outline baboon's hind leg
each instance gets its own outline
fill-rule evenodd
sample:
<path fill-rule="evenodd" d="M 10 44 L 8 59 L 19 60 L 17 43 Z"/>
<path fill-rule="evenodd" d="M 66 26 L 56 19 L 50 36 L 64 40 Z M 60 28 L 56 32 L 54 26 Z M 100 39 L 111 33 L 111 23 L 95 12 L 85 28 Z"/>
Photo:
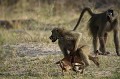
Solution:
<path fill-rule="evenodd" d="M 85 62 L 85 67 L 89 66 L 90 65 L 90 61 L 88 55 L 86 55 L 80 48 L 79 50 L 79 54 L 82 61 L 83 59 L 84 64 Z"/>
<path fill-rule="evenodd" d="M 96 54 L 96 52 L 98 49 L 98 30 L 97 26 L 93 26 L 92 22 L 91 24 L 90 22 L 90 28 L 89 26 L 91 34 L 93 38 L 92 42 L 93 44 L 94 53 Z"/>
<path fill-rule="evenodd" d="M 106 44 L 108 34 L 106 32 L 104 35 L 104 44 Z M 102 47 L 101 45 L 99 49 L 101 52 L 103 48 Z M 110 54 L 110 52 L 106 52 L 106 54 Z M 98 53 L 101 54 L 103 53 Z"/>

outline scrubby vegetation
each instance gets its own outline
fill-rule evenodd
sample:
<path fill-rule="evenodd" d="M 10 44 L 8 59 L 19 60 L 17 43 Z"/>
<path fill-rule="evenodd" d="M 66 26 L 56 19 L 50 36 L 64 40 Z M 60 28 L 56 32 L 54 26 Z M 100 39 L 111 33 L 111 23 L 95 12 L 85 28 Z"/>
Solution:
<path fill-rule="evenodd" d="M 0 79 L 22 79 L 20 78 L 27 79 L 80 79 L 119 79 L 120 77 L 120 57 L 117 56 L 115 52 L 113 41 L 112 32 L 109 35 L 107 43 L 107 49 L 112 52 L 109 56 L 99 56 L 100 60 L 100 68 L 97 68 L 92 62 L 91 66 L 86 69 L 84 75 L 73 73 L 75 72 L 66 73 L 65 77 L 61 75 L 61 71 L 59 67 L 55 64 L 54 63 L 62 58 L 62 55 L 57 44 L 58 43 L 52 44 L 49 38 L 51 29 L 55 27 L 63 27 L 72 30 L 76 23 L 78 19 L 79 15 L 81 11 L 85 6 L 89 7 L 95 12 L 100 12 L 105 10 L 109 8 L 115 9 L 119 14 L 120 10 L 120 0 L 0 0 L 0 53 Z M 85 17 L 83 18 L 81 23 L 77 31 L 83 33 L 84 37 L 81 39 L 82 43 L 86 44 L 91 45 L 91 38 L 88 31 L 87 30 L 86 25 L 87 27 L 87 22 L 90 17 L 89 15 L 85 14 Z M 92 52 L 92 47 L 91 50 Z"/>

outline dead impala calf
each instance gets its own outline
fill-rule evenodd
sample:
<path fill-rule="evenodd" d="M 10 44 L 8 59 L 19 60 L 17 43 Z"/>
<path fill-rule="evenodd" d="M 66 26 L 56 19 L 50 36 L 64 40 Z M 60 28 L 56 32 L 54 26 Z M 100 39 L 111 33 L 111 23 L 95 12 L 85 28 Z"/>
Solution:
<path fill-rule="evenodd" d="M 62 72 L 63 76 L 65 71 L 66 72 L 70 70 L 72 70 L 76 72 L 80 72 L 83 73 L 84 67 L 84 62 L 80 61 L 80 60 L 76 55 L 74 59 L 76 61 L 73 63 L 71 63 L 72 56 L 68 55 L 70 56 L 65 57 L 61 60 L 55 63 L 58 64 L 60 65 L 58 66 L 60 66 L 62 70 Z"/>

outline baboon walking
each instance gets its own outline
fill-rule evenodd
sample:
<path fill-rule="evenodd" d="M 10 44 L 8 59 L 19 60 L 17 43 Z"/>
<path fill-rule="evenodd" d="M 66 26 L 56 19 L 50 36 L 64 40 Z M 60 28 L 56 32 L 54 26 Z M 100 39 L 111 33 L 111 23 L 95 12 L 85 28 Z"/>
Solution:
<path fill-rule="evenodd" d="M 82 11 L 78 21 L 76 25 L 73 30 L 77 30 L 76 29 L 78 26 L 83 16 L 86 11 L 91 15 L 91 19 L 90 17 L 88 26 L 90 27 L 88 27 L 90 31 L 93 38 L 93 41 L 94 53 L 98 50 L 97 47 L 98 46 L 97 43 L 99 37 L 100 49 L 99 47 L 100 52 L 98 53 L 105 55 L 109 53 L 110 52 L 106 52 L 106 48 L 105 46 L 108 34 L 108 32 L 113 31 L 114 35 L 114 41 L 117 55 L 120 56 L 120 49 L 119 40 L 118 31 L 119 27 L 118 25 L 118 21 L 117 17 L 118 17 L 112 9 L 108 9 L 108 10 L 102 13 L 96 14 L 92 12 L 90 8 L 84 8 Z"/>

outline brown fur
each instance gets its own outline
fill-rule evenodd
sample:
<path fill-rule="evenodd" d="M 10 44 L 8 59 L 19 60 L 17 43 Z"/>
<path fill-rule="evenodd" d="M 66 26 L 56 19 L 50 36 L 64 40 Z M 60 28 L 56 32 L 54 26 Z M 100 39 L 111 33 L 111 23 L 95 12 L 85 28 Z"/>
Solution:
<path fill-rule="evenodd" d="M 105 46 L 107 38 L 108 33 L 109 31 L 113 31 L 114 35 L 114 41 L 117 55 L 120 56 L 120 49 L 118 32 L 119 30 L 118 21 L 117 16 L 118 18 L 117 14 L 114 13 L 116 12 L 111 9 L 108 9 L 108 10 L 102 13 L 96 14 L 92 12 L 90 8 L 84 8 L 83 11 L 82 11 L 78 21 L 76 25 L 73 30 L 77 30 L 76 29 L 78 26 L 83 16 L 86 11 L 91 15 L 91 18 L 90 18 L 88 26 L 90 26 L 87 28 L 89 28 L 93 38 L 93 41 L 94 53 L 98 50 L 97 47 L 97 42 L 99 37 L 99 42 L 100 46 L 99 50 L 101 53 L 99 54 L 107 55 L 105 54 L 109 54 L 109 52 L 106 52 L 106 48 Z"/>
<path fill-rule="evenodd" d="M 74 59 L 74 63 L 71 63 L 72 56 L 69 55 L 68 57 L 65 57 L 61 60 L 55 63 L 58 64 L 59 64 L 60 68 L 61 67 L 63 75 L 64 75 L 64 72 L 71 70 L 75 71 L 76 72 L 80 72 L 81 69 L 81 73 L 83 73 L 84 67 L 84 62 L 81 61 L 79 57 L 75 56 Z M 77 67 L 78 67 L 78 68 L 77 69 Z"/>
<path fill-rule="evenodd" d="M 79 72 L 83 73 L 85 68 L 90 64 L 90 61 L 89 60 L 93 61 L 95 64 L 95 65 L 99 67 L 98 57 L 94 57 L 91 55 L 90 54 L 90 50 L 89 52 L 88 46 L 84 45 L 84 46 L 79 47 L 76 52 L 73 53 L 71 52 L 67 57 L 65 57 L 61 60 L 55 63 L 58 64 L 59 64 L 61 68 L 63 73 L 65 72 L 63 71 L 73 70 L 77 72 Z M 72 61 L 73 59 L 73 63 Z M 72 56 L 71 54 L 72 53 Z"/>
<path fill-rule="evenodd" d="M 73 52 L 76 51 L 79 45 L 80 39 L 80 35 L 81 37 L 80 33 L 78 33 L 73 31 L 69 31 L 62 28 L 54 28 L 52 31 L 52 36 L 51 34 L 50 39 L 53 41 L 51 42 L 56 42 L 54 41 L 58 40 L 58 44 L 64 56 L 64 57 L 68 56 L 69 52 Z"/>
<path fill-rule="evenodd" d="M 81 61 L 82 60 L 85 63 L 85 67 L 89 66 L 90 65 L 90 59 L 92 61 L 95 63 L 95 65 L 99 67 L 98 57 L 97 56 L 94 57 L 90 54 L 90 49 L 89 46 L 85 45 L 79 47 L 75 54 L 77 54 L 76 56 L 79 56 Z M 80 55 L 80 56 L 79 55 Z"/>

